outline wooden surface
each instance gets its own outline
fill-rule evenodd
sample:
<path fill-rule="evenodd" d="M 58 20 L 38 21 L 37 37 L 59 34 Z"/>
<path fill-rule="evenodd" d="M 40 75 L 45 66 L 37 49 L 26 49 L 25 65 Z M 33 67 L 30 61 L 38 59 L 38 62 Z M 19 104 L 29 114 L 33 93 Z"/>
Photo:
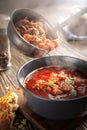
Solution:
<path fill-rule="evenodd" d="M 55 130 L 59 129 L 64 130 L 68 130 L 75 129 L 76 126 L 76 130 L 82 130 L 83 127 L 85 130 L 87 123 L 86 124 L 87 116 L 84 117 L 79 119 L 64 121 L 50 121 L 45 119 L 38 116 L 34 113 L 33 113 L 31 109 L 24 106 L 23 105 L 21 110 L 23 114 L 24 112 L 25 117 L 29 119 L 33 124 L 35 124 L 38 129 L 43 130 L 53 130 L 55 127 Z M 31 58 L 24 55 L 11 43 L 11 61 L 12 65 L 10 69 L 4 72 L 1 72 L 0 75 L 0 90 L 1 88 L 0 94 L 1 96 L 7 92 L 7 90 L 2 88 L 9 87 L 10 91 L 14 91 L 16 90 L 14 89 L 19 87 L 17 80 L 17 72 L 21 66 L 22 65 L 27 61 L 32 59 Z M 87 60 L 87 56 L 86 49 L 87 45 L 85 43 L 84 45 L 81 43 L 70 43 L 66 42 L 62 35 L 59 33 L 60 38 L 58 40 L 60 44 L 60 46 L 56 49 L 49 53 L 49 55 L 66 55 L 75 57 L 80 58 L 86 60 Z M 19 94 L 20 94 L 20 89 L 16 92 Z M 21 103 L 23 103 L 22 97 L 21 99 Z M 74 46 L 77 45 L 79 46 Z M 80 45 L 82 44 L 82 46 Z M 86 47 L 83 47 L 84 46 Z"/>
<path fill-rule="evenodd" d="M 79 119 L 64 121 L 53 121 L 47 120 L 43 118 L 38 116 L 34 113 L 33 113 L 31 109 L 26 107 L 27 106 L 22 105 L 21 109 L 22 112 L 25 116 L 27 118 L 34 124 L 35 124 L 38 129 L 41 130 L 72 130 L 70 129 L 77 130 L 86 130 L 87 128 L 87 116 L 83 117 Z M 15 91 L 19 94 L 19 98 L 23 93 L 22 92 L 20 93 L 21 90 L 17 88 L 19 87 L 17 80 L 17 72 L 21 66 L 29 60 L 31 60 L 31 58 L 24 55 L 11 43 L 11 61 L 12 65 L 10 69 L 6 71 L 2 72 L 0 72 L 0 96 L 2 96 L 8 91 L 7 89 L 9 86 L 10 91 Z M 61 32 L 57 31 L 58 35 L 59 47 L 54 50 L 48 54 L 51 55 L 63 55 L 72 56 L 78 58 L 83 59 L 87 61 L 87 41 L 75 42 L 76 41 L 68 42 L 64 39 L 64 37 Z M 23 104 L 24 100 L 21 99 L 21 104 Z M 45 14 L 47 14 L 46 11 L 45 9 Z M 18 89 L 17 91 L 15 90 Z M 42 11 L 43 13 L 43 10 Z"/>

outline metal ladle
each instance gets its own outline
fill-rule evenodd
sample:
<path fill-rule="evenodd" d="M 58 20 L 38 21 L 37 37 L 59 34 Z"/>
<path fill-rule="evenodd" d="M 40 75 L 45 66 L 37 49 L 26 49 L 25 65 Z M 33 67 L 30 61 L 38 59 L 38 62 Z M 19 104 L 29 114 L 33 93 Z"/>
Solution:
<path fill-rule="evenodd" d="M 54 30 L 57 30 L 60 24 L 61 30 L 62 28 L 62 33 L 63 33 L 67 41 L 68 40 L 81 40 L 79 41 L 83 40 L 87 40 L 87 36 L 78 36 L 72 33 L 69 28 L 69 24 L 70 26 L 73 21 L 73 23 L 77 22 L 77 21 L 81 16 L 87 12 L 87 6 L 83 7 L 82 9 L 79 9 L 81 10 L 77 12 L 77 13 L 70 16 L 60 23 L 59 23 L 56 25 Z"/>

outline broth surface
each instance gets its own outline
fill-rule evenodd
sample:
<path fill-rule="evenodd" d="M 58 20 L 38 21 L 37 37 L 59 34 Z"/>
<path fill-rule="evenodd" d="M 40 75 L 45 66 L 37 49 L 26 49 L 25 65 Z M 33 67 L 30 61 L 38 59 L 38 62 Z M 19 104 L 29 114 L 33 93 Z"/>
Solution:
<path fill-rule="evenodd" d="M 69 68 L 61 68 L 57 66 L 50 66 L 48 67 L 44 67 L 36 70 L 31 73 L 25 78 L 24 85 L 28 90 L 37 95 L 42 97 L 51 99 L 55 100 L 60 99 L 70 99 L 86 95 L 87 93 L 87 75 L 77 70 L 76 70 Z"/>

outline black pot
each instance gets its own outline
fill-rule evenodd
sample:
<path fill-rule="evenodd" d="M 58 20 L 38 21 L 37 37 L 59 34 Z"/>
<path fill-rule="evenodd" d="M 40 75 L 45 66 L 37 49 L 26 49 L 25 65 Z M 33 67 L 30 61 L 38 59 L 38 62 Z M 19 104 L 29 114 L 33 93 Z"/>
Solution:
<path fill-rule="evenodd" d="M 72 57 L 66 56 L 47 56 L 49 57 L 44 57 L 40 58 L 30 61 L 29 61 L 20 68 L 17 74 L 17 78 L 20 86 L 23 90 L 24 92 L 24 94 L 27 100 L 27 104 L 33 111 L 39 115 L 48 119 L 58 120 L 62 120 L 75 118 L 80 117 L 84 115 L 85 115 L 87 108 L 87 96 L 80 97 L 78 98 L 62 100 L 52 100 L 43 98 L 36 95 L 31 92 L 25 88 L 24 87 L 23 83 L 26 76 L 33 71 L 38 68 L 51 65 L 57 65 L 65 67 L 74 68 L 87 73 L 87 62 L 83 60 Z"/>

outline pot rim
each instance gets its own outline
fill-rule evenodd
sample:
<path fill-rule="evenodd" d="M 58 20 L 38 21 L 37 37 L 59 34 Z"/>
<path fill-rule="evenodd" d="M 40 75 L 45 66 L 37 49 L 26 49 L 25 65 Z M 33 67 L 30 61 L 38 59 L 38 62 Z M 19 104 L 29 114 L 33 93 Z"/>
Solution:
<path fill-rule="evenodd" d="M 41 97 L 37 95 L 26 89 L 23 85 L 23 83 L 22 85 L 20 81 L 19 80 L 19 75 L 21 71 L 24 67 L 25 66 L 31 62 L 36 61 L 40 59 L 42 59 L 52 57 L 67 57 L 68 59 L 68 57 L 73 59 L 80 60 L 86 63 L 87 63 L 87 61 L 86 61 L 82 59 L 70 56 L 68 56 L 58 55 L 60 56 L 56 55 L 54 56 L 47 56 L 34 59 L 31 60 L 26 62 L 25 64 L 21 66 L 17 73 L 17 77 L 18 83 L 19 83 L 21 88 L 25 91 L 26 91 L 33 96 L 38 99 L 45 100 L 43 101 L 56 102 L 68 102 L 75 101 L 85 98 L 87 98 L 87 95 L 85 95 L 83 96 L 70 99 L 62 100 L 64 99 L 60 100 L 54 100 L 46 98 Z"/>

